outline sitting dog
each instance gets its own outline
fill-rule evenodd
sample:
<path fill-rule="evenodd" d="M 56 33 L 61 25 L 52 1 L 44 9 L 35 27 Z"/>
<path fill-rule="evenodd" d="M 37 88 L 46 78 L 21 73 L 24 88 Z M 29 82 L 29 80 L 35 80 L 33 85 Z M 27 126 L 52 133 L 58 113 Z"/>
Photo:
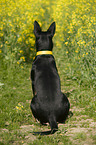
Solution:
<path fill-rule="evenodd" d="M 68 115 L 70 106 L 69 102 L 66 96 L 61 91 L 60 83 L 60 79 L 57 70 L 55 60 L 52 54 L 53 45 L 52 38 L 54 36 L 55 30 L 55 22 L 52 23 L 47 31 L 42 31 L 37 21 L 35 21 L 34 24 L 34 33 L 36 37 L 36 51 L 37 53 L 34 61 L 33 61 L 31 73 L 32 84 L 33 94 L 34 96 L 31 102 L 31 104 L 30 106 L 33 114 L 35 118 L 39 120 L 41 124 L 49 123 L 51 129 L 50 133 L 54 133 L 53 132 L 58 130 L 58 124 L 56 123 L 61 123 L 65 121 Z"/>

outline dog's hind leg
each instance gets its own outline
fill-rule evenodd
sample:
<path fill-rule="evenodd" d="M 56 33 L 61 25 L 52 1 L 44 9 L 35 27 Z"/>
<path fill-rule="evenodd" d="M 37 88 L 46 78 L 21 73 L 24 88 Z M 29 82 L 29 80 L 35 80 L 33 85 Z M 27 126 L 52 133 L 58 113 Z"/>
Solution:
<path fill-rule="evenodd" d="M 35 102 L 35 97 L 37 96 L 34 96 L 31 102 L 30 106 L 32 113 L 33 118 L 36 123 L 36 118 L 35 120 L 36 116 L 35 118 L 34 113 L 36 109 Z"/>

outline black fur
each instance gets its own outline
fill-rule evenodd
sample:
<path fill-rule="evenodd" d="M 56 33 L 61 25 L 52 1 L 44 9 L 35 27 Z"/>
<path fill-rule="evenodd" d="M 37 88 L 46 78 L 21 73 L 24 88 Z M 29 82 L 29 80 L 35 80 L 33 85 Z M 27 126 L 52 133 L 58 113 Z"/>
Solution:
<path fill-rule="evenodd" d="M 58 130 L 58 126 L 57 123 L 60 123 L 65 121 L 68 115 L 70 106 L 69 102 L 66 96 L 61 91 L 60 83 L 60 79 L 58 74 L 54 57 L 52 55 L 46 54 L 48 55 L 42 55 L 36 56 L 36 57 L 32 65 L 31 75 L 32 83 L 33 94 L 34 96 L 31 102 L 31 104 L 30 106 L 33 114 L 35 118 L 37 118 L 40 122 L 42 124 L 49 122 L 51 129 L 50 133 L 54 133 L 56 129 L 57 130 Z M 35 21 L 34 24 L 34 33 L 36 37 L 36 51 L 40 51 L 47 50 L 52 51 L 53 47 L 53 45 L 52 38 L 55 32 L 55 23 L 54 21 L 46 32 L 44 32 L 42 31 L 37 21 Z"/>

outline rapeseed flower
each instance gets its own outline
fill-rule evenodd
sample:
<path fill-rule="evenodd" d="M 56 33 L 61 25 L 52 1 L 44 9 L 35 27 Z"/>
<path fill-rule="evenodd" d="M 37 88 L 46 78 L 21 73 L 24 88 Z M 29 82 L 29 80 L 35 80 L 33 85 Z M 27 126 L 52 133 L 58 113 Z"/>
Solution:
<path fill-rule="evenodd" d="M 65 42 L 65 45 L 68 45 L 68 42 Z"/>
<path fill-rule="evenodd" d="M 21 111 L 23 109 L 23 105 L 19 103 L 18 104 L 15 108 L 16 108 L 17 112 Z"/>
<path fill-rule="evenodd" d="M 21 60 L 25 61 L 25 57 L 23 56 L 24 57 L 20 57 L 20 61 Z"/>
<path fill-rule="evenodd" d="M 17 60 L 17 64 L 20 64 L 19 60 L 18 62 Z"/>
<path fill-rule="evenodd" d="M 78 53 L 78 50 L 74 51 L 77 53 Z"/>
<path fill-rule="evenodd" d="M 84 54 L 81 56 L 84 57 L 86 55 Z"/>
<path fill-rule="evenodd" d="M 21 68 L 23 69 L 24 68 L 21 64 Z"/>
<path fill-rule="evenodd" d="M 31 51 L 35 50 L 33 49 L 35 48 L 30 48 Z"/>
<path fill-rule="evenodd" d="M 24 53 L 23 50 L 18 51 L 22 54 Z"/>

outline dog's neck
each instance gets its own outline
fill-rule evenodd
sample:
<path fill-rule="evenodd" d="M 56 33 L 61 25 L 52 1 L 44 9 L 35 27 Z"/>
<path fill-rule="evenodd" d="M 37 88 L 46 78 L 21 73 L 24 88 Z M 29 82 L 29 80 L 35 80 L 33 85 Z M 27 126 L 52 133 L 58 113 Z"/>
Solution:
<path fill-rule="evenodd" d="M 38 51 L 36 54 L 36 56 L 41 55 L 48 55 L 48 54 L 52 55 L 52 51 L 48 51 L 44 50 L 46 51 Z"/>

